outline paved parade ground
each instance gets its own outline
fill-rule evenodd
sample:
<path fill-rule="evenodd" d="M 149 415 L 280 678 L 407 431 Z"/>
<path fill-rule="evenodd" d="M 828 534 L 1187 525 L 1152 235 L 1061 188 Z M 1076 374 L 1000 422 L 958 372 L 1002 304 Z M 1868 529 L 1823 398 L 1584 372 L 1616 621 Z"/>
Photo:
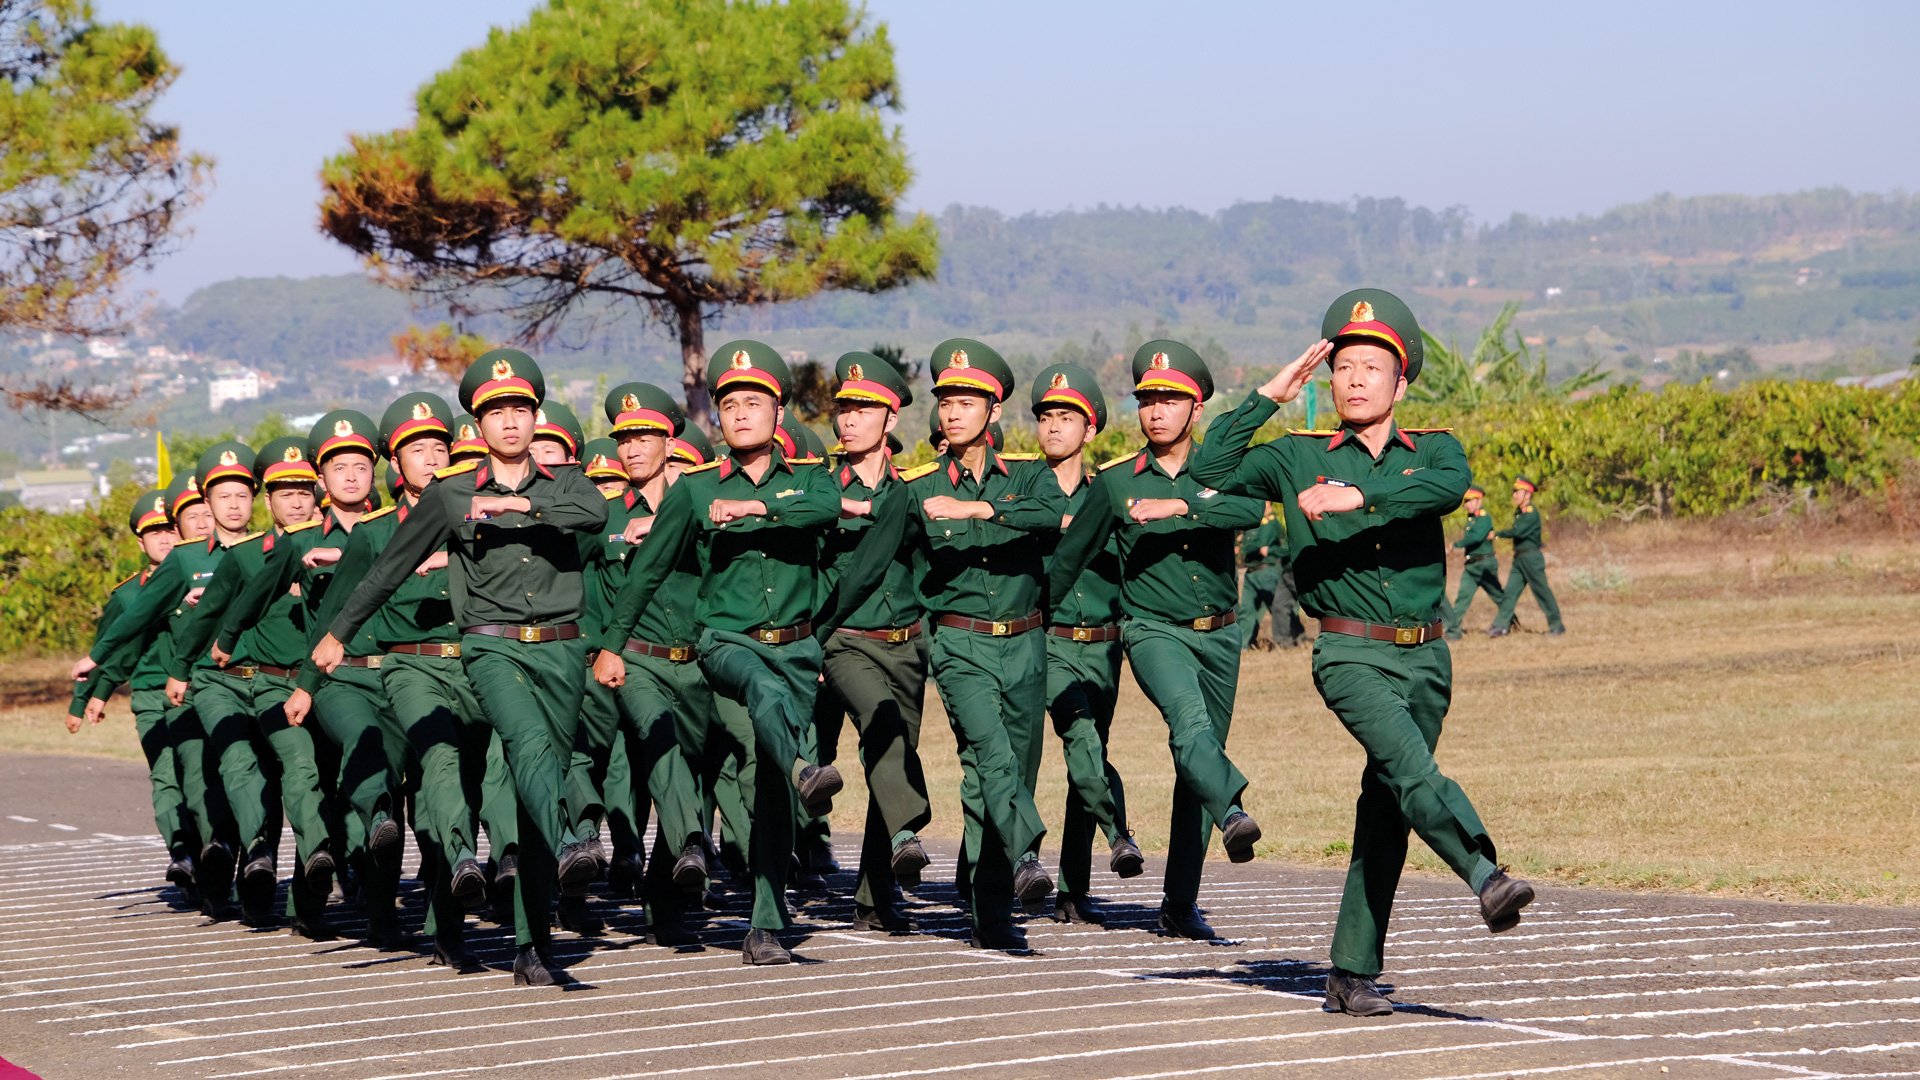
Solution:
<path fill-rule="evenodd" d="M 1805 906 L 1545 888 L 1516 932 L 1488 936 L 1465 889 L 1437 878 L 1410 879 L 1402 892 L 1384 980 L 1401 1006 L 1394 1017 L 1370 1020 L 1323 1014 L 1320 994 L 1338 876 L 1265 862 L 1210 865 L 1201 901 L 1228 942 L 1207 946 L 1153 935 L 1157 864 L 1134 882 L 1095 881 L 1117 918 L 1107 930 L 1028 921 L 1032 957 L 969 950 L 951 895 L 952 850 L 940 851 L 912 907 L 925 932 L 910 937 L 851 931 L 847 874 L 831 898 L 802 904 L 795 966 L 755 970 L 739 963 L 745 901 L 733 897 L 704 924 L 701 947 L 672 951 L 645 944 L 611 907 L 610 934 L 594 941 L 558 934 L 555 953 L 579 984 L 566 991 L 510 987 L 511 937 L 488 923 L 471 940 L 493 972 L 461 976 L 427 966 L 424 953 L 381 953 L 349 941 L 317 943 L 174 909 L 158 876 L 166 858 L 151 830 L 143 770 L 123 762 L 14 754 L 0 765 L 0 1057 L 49 1078 L 121 1074 L 148 1077 L 392 1077 L 509 1074 L 592 1077 L 771 1072 L 790 1077 L 915 1075 L 1186 1076 L 1288 1067 L 1290 1076 L 1920 1076 L 1920 913 L 1910 909 Z M 408 917 L 417 926 L 420 895 L 409 881 Z"/>

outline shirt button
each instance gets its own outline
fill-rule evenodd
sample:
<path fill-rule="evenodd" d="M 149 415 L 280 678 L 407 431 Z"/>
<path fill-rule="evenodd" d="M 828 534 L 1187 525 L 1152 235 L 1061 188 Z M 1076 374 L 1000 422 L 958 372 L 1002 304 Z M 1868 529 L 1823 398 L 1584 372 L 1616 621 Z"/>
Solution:
<path fill-rule="evenodd" d="M 522 560 L 523 563 L 529 563 L 531 558 L 527 557 L 523 557 Z"/>
<path fill-rule="evenodd" d="M 1375 547 L 1376 551 L 1382 550 L 1382 545 L 1376 542 Z"/>

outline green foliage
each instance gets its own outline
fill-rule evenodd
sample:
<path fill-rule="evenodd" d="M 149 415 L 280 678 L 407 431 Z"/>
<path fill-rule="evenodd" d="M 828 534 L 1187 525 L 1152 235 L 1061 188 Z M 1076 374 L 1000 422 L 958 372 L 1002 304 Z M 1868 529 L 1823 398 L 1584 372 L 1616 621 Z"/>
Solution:
<path fill-rule="evenodd" d="M 892 50 L 885 31 L 844 0 L 807 0 L 770 4 L 701 0 L 638 4 L 609 0 L 553 0 L 518 27 L 497 30 L 418 91 L 413 128 L 352 138 L 351 150 L 325 163 L 322 230 L 358 253 L 385 283 L 450 300 L 460 312 L 506 312 L 525 341 L 541 341 L 587 300 L 640 306 L 679 335 L 690 408 L 704 418 L 704 322 L 729 306 L 795 300 L 833 289 L 879 291 L 933 275 L 938 233 L 929 218 L 895 221 L 894 208 L 911 180 L 903 144 L 883 115 L 898 106 Z"/>
<path fill-rule="evenodd" d="M 1444 402 L 1461 409 L 1473 409 L 1492 402 L 1512 403 L 1551 398 L 1564 398 L 1605 381 L 1606 376 L 1593 365 L 1556 383 L 1550 376 L 1544 348 L 1537 359 L 1512 324 L 1521 305 L 1510 301 L 1483 331 L 1470 354 L 1463 354 L 1454 342 L 1443 343 L 1430 332 L 1422 331 L 1425 346 L 1423 366 L 1418 378 L 1408 387 L 1407 398 L 1419 402 Z"/>
<path fill-rule="evenodd" d="M 4 576 L 4 588 L 0 588 L 0 656 L 18 653 L 78 653 L 90 646 L 98 615 L 112 589 L 145 563 L 138 544 L 126 531 L 126 518 L 139 489 L 129 486 L 116 489 L 97 507 L 55 515 L 16 507 L 0 510 L 0 571 Z"/>

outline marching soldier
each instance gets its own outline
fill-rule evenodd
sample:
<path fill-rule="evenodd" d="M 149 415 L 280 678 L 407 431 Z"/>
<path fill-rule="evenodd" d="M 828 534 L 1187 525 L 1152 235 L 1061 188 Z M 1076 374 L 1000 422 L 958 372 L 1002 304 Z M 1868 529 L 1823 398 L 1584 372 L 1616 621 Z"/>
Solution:
<path fill-rule="evenodd" d="M 1468 487 L 1463 505 L 1468 514 L 1468 522 L 1465 534 L 1451 546 L 1462 549 L 1465 557 L 1461 582 L 1454 602 L 1447 610 L 1446 634 L 1449 640 L 1459 640 L 1465 613 L 1479 591 L 1485 591 L 1497 606 L 1503 598 L 1493 540 L 1492 520 L 1484 508 L 1484 492 L 1476 487 Z"/>
<path fill-rule="evenodd" d="M 887 560 L 881 582 L 823 640 L 825 680 L 815 718 L 822 754 L 837 745 L 842 716 L 852 714 L 869 792 L 855 901 L 854 928 L 903 932 L 916 928 L 900 908 L 898 885 L 916 886 L 929 860 L 917 834 L 933 817 L 918 752 L 929 658 L 914 574 L 914 548 L 901 529 L 891 551 L 872 555 Z M 852 351 L 836 362 L 835 423 L 843 456 L 833 474 L 840 491 L 840 527 L 828 535 L 824 560 L 834 581 L 851 577 L 865 536 L 891 519 L 904 524 L 908 491 L 892 463 L 887 441 L 898 422 L 900 408 L 912 401 L 911 388 L 893 365 L 870 353 Z"/>
<path fill-rule="evenodd" d="M 1305 633 L 1295 606 L 1290 570 L 1285 567 L 1284 532 L 1280 518 L 1269 505 L 1259 524 L 1241 535 L 1241 555 L 1245 571 L 1237 614 L 1240 623 L 1243 650 L 1252 648 L 1257 640 L 1262 608 L 1270 611 L 1269 647 L 1290 647 L 1298 646 Z"/>
<path fill-rule="evenodd" d="M 1557 636 L 1565 633 L 1558 604 L 1547 578 L 1544 554 L 1541 516 L 1531 502 L 1537 486 L 1524 475 L 1514 480 L 1513 499 L 1515 514 L 1511 527 L 1494 535 L 1513 541 L 1513 554 L 1510 572 L 1490 633 L 1494 637 L 1504 636 L 1511 630 L 1517 605 L 1524 590 L 1530 589 L 1547 620 L 1549 635 Z"/>
<path fill-rule="evenodd" d="M 593 675 L 605 685 L 620 688 L 627 678 L 622 654 L 646 607 L 689 551 L 697 553 L 701 569 L 699 654 L 722 725 L 730 732 L 752 731 L 752 753 L 739 783 L 748 801 L 747 821 L 727 823 L 730 833 L 741 826 L 754 880 L 753 909 L 741 955 L 747 964 L 785 964 L 792 958 L 776 934 L 789 926 L 784 893 L 793 844 L 792 787 L 809 813 L 824 814 L 843 783 L 837 770 L 802 758 L 803 729 L 810 723 L 820 672 L 820 647 L 813 637 L 820 537 L 839 516 L 839 493 L 820 464 L 795 463 L 780 450 L 776 434 L 791 378 L 783 359 L 763 343 L 741 340 L 715 350 L 707 378 L 731 456 L 685 474 L 667 493 L 602 629 Z"/>
<path fill-rule="evenodd" d="M 1356 1015 L 1388 1015 L 1394 1006 L 1376 988 L 1391 907 L 1405 858 L 1409 826 L 1478 894 L 1483 920 L 1496 934 L 1516 925 L 1534 890 L 1499 870 L 1493 843 L 1463 791 L 1438 771 L 1432 755 L 1451 696 L 1451 663 L 1439 616 L 1444 604 L 1445 570 L 1442 519 L 1458 505 L 1471 479 L 1466 457 L 1458 441 L 1445 432 L 1411 432 L 1396 426 L 1393 407 L 1420 370 L 1423 342 L 1414 316 L 1396 296 L 1377 289 L 1359 289 L 1337 299 L 1323 321 L 1323 338 L 1214 426 L 1193 466 L 1197 479 L 1220 490 L 1284 500 L 1289 550 L 1307 613 L 1321 620 L 1313 657 L 1314 680 L 1328 706 L 1367 752 L 1346 887 L 1333 937 L 1326 1007 Z M 1297 432 L 1250 449 L 1251 436 L 1331 358 L 1332 396 L 1342 424 L 1336 432 Z"/>
<path fill-rule="evenodd" d="M 530 456 L 536 414 L 544 398 L 544 376 L 531 358 L 516 350 L 499 348 L 477 359 L 460 382 L 461 405 L 473 411 L 489 449 L 486 459 L 448 468 L 423 493 L 313 651 L 314 662 L 327 673 L 340 666 L 346 642 L 443 543 L 448 551 L 453 612 L 461 629 L 461 662 L 488 720 L 499 733 L 520 803 L 519 858 L 515 892 L 515 984 L 546 986 L 559 982 L 550 948 L 550 915 L 556 876 L 570 889 L 592 879 L 599 870 L 590 852 L 566 851 L 556 874 L 556 851 L 570 817 L 563 781 L 579 722 L 586 663 L 578 626 L 584 595 L 577 532 L 600 530 L 607 520 L 606 500 L 577 467 L 541 465 Z"/>
<path fill-rule="evenodd" d="M 1242 651 L 1239 635 L 1226 629 L 1236 621 L 1235 533 L 1257 524 L 1264 508 L 1258 501 L 1208 488 L 1189 467 L 1195 427 L 1214 388 L 1210 372 L 1195 351 L 1177 341 L 1155 340 L 1142 345 L 1133 356 L 1134 392 L 1147 447 L 1104 466 L 1095 489 L 1064 535 L 1050 575 L 1049 593 L 1060 597 L 1109 539 L 1118 543 L 1124 643 L 1137 683 L 1166 719 L 1176 775 L 1160 928 L 1176 936 L 1205 941 L 1217 936 L 1196 905 L 1206 848 L 1216 823 L 1231 861 L 1250 861 L 1262 830 L 1242 806 L 1247 780 L 1225 754 Z"/>
<path fill-rule="evenodd" d="M 1062 824 L 1059 886 L 1053 914 L 1056 921 L 1104 925 L 1106 919 L 1089 897 L 1092 830 L 1097 823 L 1109 846 L 1109 868 L 1122 879 L 1137 876 L 1145 869 L 1143 857 L 1127 826 L 1123 781 L 1108 756 L 1109 734 L 1117 700 L 1122 659 L 1119 549 L 1110 537 L 1066 592 L 1051 594 L 1046 642 L 1048 711 L 1061 744 L 1068 777 L 1068 791 Z M 1107 422 L 1107 404 L 1094 376 L 1075 364 L 1055 364 L 1040 372 L 1030 392 L 1041 452 L 1066 500 L 1065 523 L 1084 510 L 1094 481 L 1082 455 Z M 1049 538 L 1046 562 L 1051 568 L 1059 538 Z"/>
<path fill-rule="evenodd" d="M 931 359 L 937 415 L 947 447 L 937 460 L 903 474 L 918 508 L 909 519 L 918 532 L 920 589 L 933 628 L 929 666 L 959 745 L 962 766 L 963 888 L 969 897 L 972 946 L 1015 952 L 1026 948 L 1026 938 L 1012 921 L 1012 903 L 1039 904 L 1054 890 L 1037 852 L 1045 832 L 1026 779 L 1038 767 L 1047 675 L 1043 604 L 1043 537 L 1058 530 L 1067 503 L 1050 471 L 1034 460 L 1010 462 L 989 444 L 989 425 L 997 422 L 1015 378 L 1000 354 L 975 339 L 954 338 L 935 346 Z"/>

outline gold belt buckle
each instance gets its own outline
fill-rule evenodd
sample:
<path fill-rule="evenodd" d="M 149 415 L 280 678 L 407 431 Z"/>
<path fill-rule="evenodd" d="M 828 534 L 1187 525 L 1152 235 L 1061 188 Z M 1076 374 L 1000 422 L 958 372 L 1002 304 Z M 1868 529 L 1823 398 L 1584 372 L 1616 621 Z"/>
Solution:
<path fill-rule="evenodd" d="M 461 654 L 461 645 L 456 643 L 444 643 L 439 646 L 440 650 L 439 655 L 443 658 L 459 658 Z"/>
<path fill-rule="evenodd" d="M 380 669 L 382 662 L 382 657 L 378 655 L 366 656 L 366 667 L 370 669 Z"/>
<path fill-rule="evenodd" d="M 253 666 L 244 665 L 235 669 L 235 673 L 245 679 L 253 679 L 257 673 L 257 668 Z"/>
<path fill-rule="evenodd" d="M 991 636 L 1009 636 L 1011 632 L 1011 627 L 1009 622 L 992 622 L 991 632 Z"/>
<path fill-rule="evenodd" d="M 894 644 L 903 643 L 910 639 L 910 628 L 893 628 L 888 630 L 885 642 Z"/>
<path fill-rule="evenodd" d="M 1072 640 L 1079 642 L 1088 642 L 1092 641 L 1092 628 L 1082 627 L 1074 627 L 1072 633 Z"/>
<path fill-rule="evenodd" d="M 758 640 L 762 643 L 774 644 L 778 642 L 778 638 L 779 634 L 778 630 L 770 628 L 762 628 L 758 633 Z"/>
<path fill-rule="evenodd" d="M 537 643 L 541 640 L 540 633 L 540 628 L 532 626 L 523 626 L 518 629 L 518 639 L 524 643 Z"/>
<path fill-rule="evenodd" d="M 668 647 L 668 659 L 673 662 L 685 662 L 690 658 L 691 646 L 680 645 Z"/>
<path fill-rule="evenodd" d="M 1393 642 L 1397 645 L 1416 645 L 1421 643 L 1421 634 L 1424 628 L 1417 628 L 1395 627 Z"/>
<path fill-rule="evenodd" d="M 1213 630 L 1218 616 L 1210 616 L 1193 619 L 1192 628 L 1197 631 L 1207 632 Z"/>

